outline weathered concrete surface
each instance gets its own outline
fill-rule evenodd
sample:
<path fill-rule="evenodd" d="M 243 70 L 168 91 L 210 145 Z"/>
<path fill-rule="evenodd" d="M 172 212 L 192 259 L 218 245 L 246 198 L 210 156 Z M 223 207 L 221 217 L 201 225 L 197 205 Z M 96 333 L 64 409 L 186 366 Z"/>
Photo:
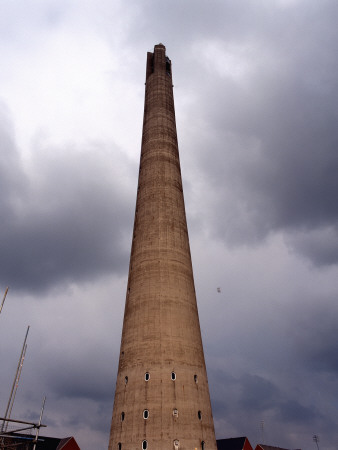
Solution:
<path fill-rule="evenodd" d="M 171 62 L 166 58 L 164 45 L 159 44 L 147 56 L 146 87 L 143 131 L 139 178 L 134 227 L 120 356 L 110 437 L 109 450 L 141 450 L 143 446 L 150 450 L 169 450 L 177 448 L 181 450 L 216 450 L 215 436 L 196 300 L 183 195 L 177 139 L 171 70 Z M 147 420 L 143 416 L 143 410 L 149 411 Z M 147 372 L 150 380 L 144 379 Z"/>

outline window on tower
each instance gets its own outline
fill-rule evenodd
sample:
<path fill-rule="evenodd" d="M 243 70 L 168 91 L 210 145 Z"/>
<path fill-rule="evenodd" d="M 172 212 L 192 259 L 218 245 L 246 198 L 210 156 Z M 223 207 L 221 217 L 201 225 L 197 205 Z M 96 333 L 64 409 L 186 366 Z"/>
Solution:
<path fill-rule="evenodd" d="M 170 61 L 168 57 L 166 57 L 166 72 L 169 76 L 171 73 L 171 65 Z"/>
<path fill-rule="evenodd" d="M 201 443 L 201 449 L 204 450 L 206 449 L 205 443 L 203 440 Z"/>
<path fill-rule="evenodd" d="M 123 411 L 121 414 L 121 421 L 124 421 L 125 417 L 125 413 Z"/>
<path fill-rule="evenodd" d="M 173 372 L 171 374 L 171 380 L 175 381 L 176 379 L 176 374 L 177 373 Z"/>
<path fill-rule="evenodd" d="M 201 420 L 202 418 L 202 414 L 200 410 L 198 412 L 198 419 Z"/>
<path fill-rule="evenodd" d="M 119 441 L 118 446 L 118 450 L 121 450 L 122 449 L 122 445 Z"/>
<path fill-rule="evenodd" d="M 143 411 L 143 417 L 144 419 L 148 419 L 149 417 L 149 409 L 148 411 L 147 409 Z"/>
<path fill-rule="evenodd" d="M 146 372 L 145 375 L 145 381 L 149 381 L 150 377 L 150 373 L 148 372 Z"/>
<path fill-rule="evenodd" d="M 147 442 L 148 441 L 144 440 L 142 442 L 142 450 L 147 450 L 148 447 Z"/>

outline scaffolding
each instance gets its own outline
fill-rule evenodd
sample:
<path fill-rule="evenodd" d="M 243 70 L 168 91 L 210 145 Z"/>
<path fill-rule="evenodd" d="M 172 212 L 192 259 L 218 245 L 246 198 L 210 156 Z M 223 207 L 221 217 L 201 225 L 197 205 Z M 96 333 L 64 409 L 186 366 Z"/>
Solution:
<path fill-rule="evenodd" d="M 46 400 L 46 396 L 44 396 L 40 413 L 39 421 L 37 423 L 13 419 L 10 418 L 12 411 L 24 361 L 27 348 L 27 339 L 30 326 L 28 326 L 22 348 L 12 387 L 11 390 L 4 417 L 0 417 L 0 422 L 2 422 L 0 429 L 0 450 L 14 449 L 25 450 L 36 450 L 37 443 L 39 438 L 39 432 L 41 427 L 47 427 L 41 423 Z M 7 287 L 0 306 L 0 314 L 3 308 L 9 288 Z M 35 435 L 31 434 L 35 431 Z"/>
<path fill-rule="evenodd" d="M 6 423 L 6 431 L 0 431 L 0 450 L 8 450 L 12 449 L 27 450 L 35 450 L 39 435 L 39 431 L 41 427 L 46 427 L 46 425 L 41 424 L 41 421 L 44 407 L 45 397 L 44 400 L 40 415 L 40 418 L 38 423 L 24 421 L 12 419 L 6 419 L 1 417 L 0 419 Z M 35 430 L 35 435 L 31 434 Z M 19 434 L 23 432 L 26 434 Z"/>

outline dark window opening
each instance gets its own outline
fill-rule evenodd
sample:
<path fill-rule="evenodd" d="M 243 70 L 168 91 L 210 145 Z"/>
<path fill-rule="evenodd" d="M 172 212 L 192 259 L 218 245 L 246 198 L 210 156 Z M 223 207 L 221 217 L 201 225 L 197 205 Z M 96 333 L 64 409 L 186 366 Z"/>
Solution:
<path fill-rule="evenodd" d="M 122 449 L 122 445 L 119 441 L 118 446 L 118 450 L 121 450 Z"/>
<path fill-rule="evenodd" d="M 201 449 L 204 450 L 206 449 L 205 444 L 205 443 L 203 440 L 201 443 Z"/>
<path fill-rule="evenodd" d="M 198 419 L 201 420 L 202 418 L 202 414 L 200 410 L 198 412 Z"/>
<path fill-rule="evenodd" d="M 128 382 L 128 376 L 125 376 L 125 384 L 129 383 Z"/>
<path fill-rule="evenodd" d="M 149 417 L 149 410 L 144 410 L 143 413 L 143 417 L 144 419 L 148 419 Z"/>
<path fill-rule="evenodd" d="M 198 377 L 195 373 L 194 378 L 194 380 L 197 385 L 198 382 Z"/>
<path fill-rule="evenodd" d="M 171 380 L 175 381 L 176 379 L 176 374 L 177 373 L 173 372 L 171 374 Z"/>
<path fill-rule="evenodd" d="M 142 450 L 147 450 L 148 446 L 147 447 L 147 442 L 148 441 L 144 440 L 142 442 Z"/>
<path fill-rule="evenodd" d="M 125 413 L 123 411 L 121 414 L 121 421 L 124 421 L 125 417 Z"/>
<path fill-rule="evenodd" d="M 166 72 L 169 76 L 171 73 L 171 65 L 170 61 L 168 57 L 166 57 Z"/>
<path fill-rule="evenodd" d="M 149 372 L 146 372 L 145 375 L 145 381 L 149 381 L 150 377 L 150 376 Z"/>

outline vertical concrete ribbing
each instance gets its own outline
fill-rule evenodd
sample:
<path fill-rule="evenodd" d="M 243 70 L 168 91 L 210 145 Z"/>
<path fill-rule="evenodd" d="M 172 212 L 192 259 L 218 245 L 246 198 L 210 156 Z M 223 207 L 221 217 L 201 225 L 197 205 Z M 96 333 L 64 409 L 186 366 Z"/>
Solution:
<path fill-rule="evenodd" d="M 164 45 L 155 45 L 154 53 L 148 53 L 147 58 L 145 103 L 139 179 L 122 338 L 110 439 L 109 450 L 119 450 L 119 442 L 123 450 L 142 450 L 142 440 L 147 440 L 147 450 L 167 450 L 175 448 L 173 441 L 177 440 L 180 450 L 201 449 L 204 441 L 205 450 L 216 450 L 214 430 L 195 293 L 182 186 L 176 129 L 171 70 L 171 63 L 166 57 Z M 149 418 L 143 419 L 143 410 L 149 410 Z M 145 373 L 149 373 L 149 380 L 145 381 Z M 172 371 L 177 379 L 172 380 Z"/>

